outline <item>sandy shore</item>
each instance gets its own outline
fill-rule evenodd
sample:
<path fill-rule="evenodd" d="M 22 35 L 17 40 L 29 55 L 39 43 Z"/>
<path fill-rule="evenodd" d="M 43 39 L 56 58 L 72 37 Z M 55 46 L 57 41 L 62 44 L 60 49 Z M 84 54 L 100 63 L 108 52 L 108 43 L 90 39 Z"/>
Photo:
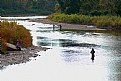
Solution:
<path fill-rule="evenodd" d="M 0 55 L 0 69 L 4 69 L 5 67 L 6 66 L 15 64 L 26 63 L 28 60 L 29 62 L 31 57 L 32 57 L 36 58 L 34 57 L 41 56 L 37 54 L 37 52 L 44 51 L 45 51 L 49 48 L 45 48 L 37 46 L 33 46 L 31 47 L 25 48 L 21 51 L 8 51 L 8 54 L 4 55 Z"/>
<path fill-rule="evenodd" d="M 46 18 L 41 19 L 43 18 L 38 19 L 40 18 L 32 20 L 32 21 L 36 22 L 40 22 L 46 24 L 53 24 L 58 26 L 59 28 L 60 24 L 62 26 L 62 30 L 102 30 L 102 31 L 106 29 L 102 29 L 95 27 L 97 26 L 85 25 L 75 24 L 61 23 L 52 21 Z"/>

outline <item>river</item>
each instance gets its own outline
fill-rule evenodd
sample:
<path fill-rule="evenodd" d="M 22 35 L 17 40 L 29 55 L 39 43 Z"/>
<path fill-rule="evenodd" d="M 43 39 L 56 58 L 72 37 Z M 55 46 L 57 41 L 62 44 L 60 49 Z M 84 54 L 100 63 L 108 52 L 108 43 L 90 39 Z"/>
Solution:
<path fill-rule="evenodd" d="M 86 32 L 63 31 L 58 31 L 57 28 L 54 32 L 53 29 L 53 25 L 51 24 L 46 24 L 35 22 L 31 22 L 27 19 L 40 18 L 46 18 L 46 16 L 35 16 L 31 17 L 4 17 L 2 18 L 17 20 L 15 20 L 18 24 L 23 25 L 28 29 L 29 29 L 31 34 L 33 38 L 33 45 L 47 47 L 52 48 L 46 51 L 41 52 L 37 52 L 42 56 L 34 58 L 30 58 L 33 59 L 29 62 L 21 64 L 11 65 L 2 70 L 0 70 L 0 81 L 121 81 L 121 48 L 120 50 L 121 44 L 121 36 L 115 36 L 108 33 L 104 33 Z M 95 59 L 93 63 L 92 61 L 90 52 L 92 48 L 94 48 L 96 53 L 95 54 Z"/>

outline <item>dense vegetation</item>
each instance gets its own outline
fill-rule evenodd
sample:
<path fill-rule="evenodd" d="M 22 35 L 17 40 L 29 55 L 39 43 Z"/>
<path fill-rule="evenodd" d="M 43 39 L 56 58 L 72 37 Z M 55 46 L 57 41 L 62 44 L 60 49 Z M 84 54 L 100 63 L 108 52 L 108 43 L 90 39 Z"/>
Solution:
<path fill-rule="evenodd" d="M 95 16 L 99 15 L 97 16 L 102 15 L 121 15 L 121 0 L 57 0 L 56 8 L 56 12 L 60 13 L 71 14 L 77 14 L 77 13 L 85 15 L 90 15 L 94 16 L 95 14 Z"/>
<path fill-rule="evenodd" d="M 20 15 L 24 14 L 33 15 L 45 15 L 50 14 L 54 12 L 55 1 L 51 0 L 0 0 L 0 15 L 4 16 L 13 15 Z"/>
<path fill-rule="evenodd" d="M 80 14 L 87 15 L 97 16 L 102 15 L 116 15 L 120 16 L 121 14 L 121 0 L 0 0 L 0 15 L 8 15 L 13 14 L 11 15 L 24 14 L 28 14 L 32 15 L 30 14 L 39 15 L 45 15 L 49 14 L 54 13 L 54 11 L 55 9 L 57 13 L 74 14 L 78 14 L 76 13 Z"/>
<path fill-rule="evenodd" d="M 72 15 L 64 14 L 52 14 L 54 15 L 50 15 L 48 18 L 54 21 L 59 22 L 69 23 L 78 24 L 93 25 L 98 26 L 96 27 L 101 27 L 109 29 L 121 29 L 121 17 L 115 16 L 90 16 L 84 15 L 70 14 Z"/>
<path fill-rule="evenodd" d="M 95 25 L 95 26 L 104 28 L 113 30 L 114 29 L 118 30 L 120 29 L 121 31 L 121 16 L 120 18 L 121 14 L 121 0 L 57 0 L 57 3 L 55 7 L 56 13 L 57 14 L 50 15 L 48 18 L 54 21 L 59 22 L 71 23 L 78 24 Z"/>
<path fill-rule="evenodd" d="M 57 10 L 55 11 L 59 13 L 72 14 L 77 14 L 77 13 L 85 15 L 99 15 L 97 16 L 102 15 L 121 15 L 121 0 L 0 0 L 0 15 L 6 15 L 10 14 L 14 15 L 21 14 L 36 14 L 34 15 L 38 14 L 38 15 L 40 14 L 45 15 L 49 14 L 54 13 L 54 10 Z"/>
<path fill-rule="evenodd" d="M 7 48 L 6 45 L 6 43 L 11 43 L 15 45 L 16 41 L 19 40 L 21 44 L 22 47 L 27 47 L 32 46 L 32 38 L 29 31 L 24 27 L 21 25 L 17 25 L 16 22 L 10 22 L 4 21 L 0 21 L 0 35 L 1 39 L 0 43 L 1 41 L 1 46 L 2 46 L 0 50 L 1 52 L 5 53 Z"/>

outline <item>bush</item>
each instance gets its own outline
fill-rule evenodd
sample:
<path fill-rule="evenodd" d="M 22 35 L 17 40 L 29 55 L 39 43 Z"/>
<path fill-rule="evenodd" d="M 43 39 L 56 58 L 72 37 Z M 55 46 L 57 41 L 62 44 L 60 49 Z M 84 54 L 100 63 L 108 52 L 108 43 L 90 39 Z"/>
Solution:
<path fill-rule="evenodd" d="M 65 14 L 52 14 L 54 15 L 49 15 L 51 16 L 47 17 L 53 21 L 59 22 L 70 23 L 75 24 L 90 25 L 101 26 L 107 28 L 105 27 L 110 27 L 108 28 L 112 27 L 110 28 L 115 27 L 121 27 L 121 17 L 117 16 L 93 16 L 81 15 L 73 14 L 69 15 Z"/>
<path fill-rule="evenodd" d="M 6 48 L 7 50 L 6 41 L 4 39 L 0 38 L 0 43 L 1 47 L 0 45 L 0 51 L 2 54 L 6 54 L 7 52 Z"/>
<path fill-rule="evenodd" d="M 2 49 L 1 47 L 2 50 L 1 51 L 3 52 L 7 49 L 5 44 L 8 43 L 10 43 L 15 44 L 17 40 L 19 40 L 21 44 L 21 46 L 25 47 L 29 47 L 32 46 L 32 38 L 29 31 L 21 25 L 17 25 L 17 24 L 18 23 L 14 22 L 1 21 L 0 24 L 0 36 L 2 40 L 1 43 L 2 41 Z"/>
<path fill-rule="evenodd" d="M 13 36 L 15 36 L 13 41 L 16 42 L 14 41 L 19 40 L 22 46 L 24 47 L 28 47 L 32 46 L 32 38 L 29 31 L 21 25 L 18 25 L 18 26 L 15 31 L 15 35 Z"/>

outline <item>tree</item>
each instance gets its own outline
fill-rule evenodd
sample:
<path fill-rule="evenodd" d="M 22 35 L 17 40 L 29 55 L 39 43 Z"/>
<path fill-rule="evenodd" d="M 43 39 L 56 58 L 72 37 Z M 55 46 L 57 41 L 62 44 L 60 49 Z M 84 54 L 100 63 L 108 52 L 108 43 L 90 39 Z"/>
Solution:
<path fill-rule="evenodd" d="M 55 0 L 0 0 L 0 15 L 13 14 L 13 15 L 16 14 L 47 14 L 54 13 Z"/>
<path fill-rule="evenodd" d="M 62 13 L 71 14 L 75 14 L 80 12 L 80 0 L 57 0 L 57 1 L 59 5 L 59 7 Z"/>
<path fill-rule="evenodd" d="M 82 14 L 89 14 L 92 10 L 96 10 L 96 9 L 99 4 L 99 0 L 81 0 L 81 6 L 80 4 L 81 9 L 80 10 Z"/>

